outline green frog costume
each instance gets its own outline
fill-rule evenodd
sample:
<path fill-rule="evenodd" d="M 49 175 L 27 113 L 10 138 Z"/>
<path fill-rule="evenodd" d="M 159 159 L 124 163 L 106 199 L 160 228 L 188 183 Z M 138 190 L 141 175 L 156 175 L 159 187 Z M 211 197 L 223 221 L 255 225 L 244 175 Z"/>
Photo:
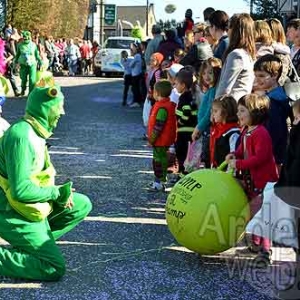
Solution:
<path fill-rule="evenodd" d="M 27 82 L 27 78 L 29 75 L 29 94 L 33 90 L 36 80 L 37 64 L 42 65 L 42 61 L 39 54 L 36 44 L 31 40 L 31 33 L 28 31 L 23 31 L 22 34 L 23 40 L 19 45 L 18 43 L 17 51 L 15 59 L 15 63 L 19 64 L 20 66 L 21 90 L 22 88 L 21 95 L 25 95 L 26 88 Z"/>
<path fill-rule="evenodd" d="M 0 247 L 0 281 L 2 276 L 35 280 L 55 281 L 60 279 L 65 274 L 65 261 L 55 241 L 64 234 L 72 229 L 87 216 L 92 207 L 90 200 L 86 196 L 72 191 L 72 182 L 68 182 L 60 186 L 54 184 L 55 170 L 51 162 L 46 145 L 46 139 L 50 137 L 60 117 L 64 112 L 63 106 L 64 97 L 58 85 L 34 88 L 28 98 L 25 116 L 10 127 L 0 140 L 0 237 L 10 243 L 11 248 Z M 73 199 L 73 207 L 69 207 L 70 199 Z"/>

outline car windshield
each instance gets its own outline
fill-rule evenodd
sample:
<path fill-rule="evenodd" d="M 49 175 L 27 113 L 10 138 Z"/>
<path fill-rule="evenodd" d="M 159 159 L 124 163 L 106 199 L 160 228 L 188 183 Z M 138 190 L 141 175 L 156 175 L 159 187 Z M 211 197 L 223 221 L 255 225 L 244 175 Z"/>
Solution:
<path fill-rule="evenodd" d="M 130 49 L 130 46 L 132 42 L 133 44 L 133 40 L 129 40 L 109 39 L 106 44 L 105 48 L 118 49 Z"/>

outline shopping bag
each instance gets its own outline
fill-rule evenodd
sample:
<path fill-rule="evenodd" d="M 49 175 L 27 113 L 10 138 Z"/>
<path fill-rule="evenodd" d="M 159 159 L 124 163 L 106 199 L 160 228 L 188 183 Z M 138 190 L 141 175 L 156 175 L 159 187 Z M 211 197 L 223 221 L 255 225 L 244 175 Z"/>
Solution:
<path fill-rule="evenodd" d="M 145 127 L 149 126 L 148 125 L 148 124 L 150 113 L 152 106 L 151 102 L 147 97 L 144 103 L 143 110 L 143 122 Z"/>
<path fill-rule="evenodd" d="M 189 173 L 198 169 L 200 169 L 201 165 L 202 144 L 202 138 L 199 139 L 192 142 L 189 142 L 187 156 L 184 162 L 185 171 Z"/>
<path fill-rule="evenodd" d="M 293 74 L 296 80 L 297 81 L 293 82 L 289 79 L 286 80 L 283 87 L 288 98 L 292 100 L 293 101 L 300 99 L 300 79 L 298 75 L 298 73 L 289 55 L 288 56 L 290 63 L 291 69 L 292 67 Z"/>
<path fill-rule="evenodd" d="M 284 89 L 287 96 L 287 97 L 293 101 L 300 99 L 300 84 L 297 80 L 296 82 L 286 81 L 284 85 Z"/>
<path fill-rule="evenodd" d="M 263 194 L 263 203 L 261 208 L 248 224 L 246 228 L 246 232 L 270 239 L 275 242 L 291 247 L 298 248 L 298 243 L 296 226 L 295 209 L 287 204 L 283 201 L 276 195 L 274 191 L 274 187 L 275 183 L 268 183 L 265 188 Z"/>

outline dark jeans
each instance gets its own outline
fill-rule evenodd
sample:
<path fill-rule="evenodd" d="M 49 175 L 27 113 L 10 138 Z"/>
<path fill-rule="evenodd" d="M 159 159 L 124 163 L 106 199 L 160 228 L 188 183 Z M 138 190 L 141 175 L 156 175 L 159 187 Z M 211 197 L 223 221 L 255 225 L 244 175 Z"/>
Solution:
<path fill-rule="evenodd" d="M 141 74 L 137 76 L 132 76 L 132 86 L 133 98 L 133 102 L 140 104 L 142 103 L 142 99 L 140 83 L 141 81 Z"/>
<path fill-rule="evenodd" d="M 85 59 L 81 59 L 81 74 L 84 75 L 88 72 L 88 68 L 91 64 L 91 59 L 83 58 Z"/>
<path fill-rule="evenodd" d="M 210 160 L 210 153 L 209 149 L 210 141 L 210 134 L 209 129 L 208 131 L 204 131 L 202 134 L 202 150 L 201 159 L 203 163 L 204 161 L 205 167 L 205 168 L 209 168 L 211 167 Z"/>
<path fill-rule="evenodd" d="M 188 148 L 188 142 L 191 141 L 192 141 L 191 138 L 192 132 L 178 132 L 177 135 L 177 140 L 175 144 L 176 155 L 178 160 L 179 168 L 179 172 L 184 172 L 184 162 L 187 156 Z"/>
<path fill-rule="evenodd" d="M 5 75 L 5 77 L 9 80 L 15 95 L 19 94 L 19 90 L 16 84 L 16 82 L 15 77 L 12 71 L 13 70 L 8 70 L 8 71 Z"/>
<path fill-rule="evenodd" d="M 145 75 L 144 72 L 141 76 L 141 84 L 140 82 L 141 86 L 140 84 L 142 98 L 142 102 L 144 102 L 146 98 L 148 93 L 146 85 Z"/>
<path fill-rule="evenodd" d="M 132 77 L 129 73 L 128 75 L 124 75 L 124 81 L 123 98 L 123 105 L 126 105 L 127 104 L 128 92 L 130 88 L 131 85 L 132 87 Z"/>

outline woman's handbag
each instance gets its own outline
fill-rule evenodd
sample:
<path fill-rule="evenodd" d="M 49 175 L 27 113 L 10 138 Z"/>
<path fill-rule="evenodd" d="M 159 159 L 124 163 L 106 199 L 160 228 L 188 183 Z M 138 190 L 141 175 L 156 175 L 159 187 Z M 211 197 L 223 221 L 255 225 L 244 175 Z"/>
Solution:
<path fill-rule="evenodd" d="M 285 83 L 283 87 L 287 96 L 287 97 L 293 101 L 300 99 L 300 79 L 299 77 L 296 69 L 292 62 L 291 58 L 289 57 L 291 67 L 293 72 L 295 76 L 296 81 L 294 82 L 292 82 L 289 78 Z"/>
<path fill-rule="evenodd" d="M 295 213 L 295 209 L 287 204 L 283 201 L 275 194 L 274 189 L 275 183 L 268 183 L 265 188 L 263 194 L 263 203 L 261 208 L 248 224 L 245 231 L 254 234 L 258 236 L 264 237 L 281 244 L 291 247 L 298 248 L 298 243 L 296 225 Z"/>

